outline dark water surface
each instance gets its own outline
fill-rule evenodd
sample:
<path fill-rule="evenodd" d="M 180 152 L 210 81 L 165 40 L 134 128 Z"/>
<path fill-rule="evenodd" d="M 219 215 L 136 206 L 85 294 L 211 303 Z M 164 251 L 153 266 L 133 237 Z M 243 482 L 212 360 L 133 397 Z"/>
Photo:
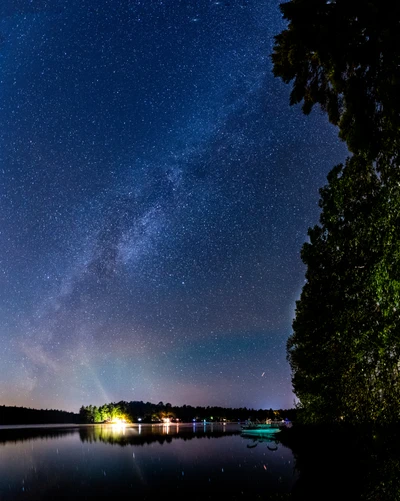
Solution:
<path fill-rule="evenodd" d="M 111 500 L 182 499 L 198 500 L 209 499 L 287 499 L 297 479 L 292 451 L 281 444 L 263 439 L 246 438 L 240 435 L 240 428 L 235 425 L 194 426 L 190 425 L 152 426 L 128 426 L 124 428 L 112 425 L 98 425 L 82 427 L 61 427 L 0 429 L 0 501 L 23 500 L 90 500 L 107 499 Z"/>

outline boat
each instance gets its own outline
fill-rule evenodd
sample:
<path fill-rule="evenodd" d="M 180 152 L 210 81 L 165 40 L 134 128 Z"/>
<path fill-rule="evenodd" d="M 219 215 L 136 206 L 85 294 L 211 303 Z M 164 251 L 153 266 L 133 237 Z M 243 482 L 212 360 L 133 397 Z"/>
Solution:
<path fill-rule="evenodd" d="M 273 423 L 263 424 L 253 423 L 249 423 L 246 425 L 242 426 L 242 435 L 263 436 L 268 436 L 276 434 L 280 431 L 280 425 Z"/>
<path fill-rule="evenodd" d="M 243 435 L 260 436 L 269 436 L 277 434 L 281 430 L 278 428 L 250 428 L 248 429 L 242 430 L 241 434 Z"/>

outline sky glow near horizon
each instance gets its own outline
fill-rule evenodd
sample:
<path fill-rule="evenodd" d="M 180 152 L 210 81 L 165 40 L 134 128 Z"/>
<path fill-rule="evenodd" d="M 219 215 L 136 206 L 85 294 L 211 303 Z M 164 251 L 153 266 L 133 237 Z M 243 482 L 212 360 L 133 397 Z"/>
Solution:
<path fill-rule="evenodd" d="M 289 108 L 289 87 L 272 77 L 270 57 L 274 37 L 283 27 L 277 1 L 139 1 L 73 0 L 66 2 L 5 0 L 0 7 L 0 404 L 78 411 L 80 406 L 123 400 L 165 401 L 177 405 L 219 405 L 232 407 L 285 408 L 293 406 L 289 368 L 285 358 L 285 347 L 305 272 L 299 253 L 309 227 L 318 221 L 318 191 L 331 167 L 345 159 L 347 149 L 319 110 L 305 118 L 298 107 Z"/>

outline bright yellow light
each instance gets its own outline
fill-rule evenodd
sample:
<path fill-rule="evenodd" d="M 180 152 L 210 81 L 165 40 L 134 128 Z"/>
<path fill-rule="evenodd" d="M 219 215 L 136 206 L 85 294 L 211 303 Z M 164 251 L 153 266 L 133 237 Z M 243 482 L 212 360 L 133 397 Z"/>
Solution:
<path fill-rule="evenodd" d="M 121 434 L 125 434 L 126 425 L 126 421 L 123 417 L 114 418 L 114 419 L 107 422 L 111 425 L 111 428 L 112 434 L 117 434 L 117 435 Z"/>
<path fill-rule="evenodd" d="M 117 417 L 107 422 L 110 424 L 126 424 L 127 422 L 127 420 L 123 417 Z"/>
<path fill-rule="evenodd" d="M 125 434 L 126 424 L 123 420 L 119 419 L 117 420 L 116 418 L 111 424 L 112 432 L 116 434 Z"/>

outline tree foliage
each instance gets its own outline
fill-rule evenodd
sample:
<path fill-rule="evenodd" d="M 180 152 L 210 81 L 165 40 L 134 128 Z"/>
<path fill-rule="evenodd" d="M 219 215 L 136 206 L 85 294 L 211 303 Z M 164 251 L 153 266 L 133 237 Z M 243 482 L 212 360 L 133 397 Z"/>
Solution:
<path fill-rule="evenodd" d="M 275 37 L 275 46 L 272 56 L 274 74 L 287 83 L 293 81 L 291 104 L 302 103 L 304 113 L 308 114 L 317 102 L 326 111 L 332 123 L 339 126 L 339 134 L 352 152 L 362 152 L 372 159 L 385 157 L 387 163 L 398 157 L 400 117 L 400 39 L 398 35 L 400 28 L 400 5 L 386 0 L 292 0 L 280 5 L 283 16 L 288 22 L 288 27 Z"/>
<path fill-rule="evenodd" d="M 343 165 L 335 167 L 328 176 L 328 185 L 321 190 L 321 211 L 320 224 L 309 230 L 310 242 L 303 245 L 302 258 L 307 267 L 306 282 L 297 305 L 292 335 L 288 342 L 288 357 L 292 370 L 294 391 L 299 398 L 304 422 L 324 422 L 397 421 L 400 417 L 400 343 L 399 326 L 400 272 L 400 194 L 399 155 L 400 123 L 400 5 L 383 0 L 291 0 L 279 6 L 288 23 L 287 28 L 277 35 L 272 56 L 274 74 L 286 83 L 293 82 L 290 104 L 302 103 L 303 112 L 308 115 L 315 104 L 319 104 L 339 130 L 339 134 L 354 155 Z"/>
<path fill-rule="evenodd" d="M 69 423 L 79 423 L 79 418 L 78 414 L 61 410 L 49 409 L 35 409 L 23 407 L 8 406 L 0 405 L 0 425 L 17 424 L 46 424 Z"/>
<path fill-rule="evenodd" d="M 81 407 L 79 412 L 81 423 L 100 423 L 108 421 L 112 421 L 116 419 L 126 419 L 126 410 L 122 403 L 113 403 L 105 404 L 99 407 L 90 405 Z"/>
<path fill-rule="evenodd" d="M 327 186 L 320 190 L 321 223 L 309 230 L 310 242 L 304 244 L 301 256 L 307 266 L 306 283 L 297 304 L 292 336 L 288 340 L 288 357 L 293 373 L 293 386 L 303 408 L 303 418 L 309 422 L 345 420 L 349 422 L 396 420 L 400 417 L 400 202 L 399 183 L 392 178 L 387 180 L 377 173 L 372 164 L 358 155 L 346 161 L 346 166 L 339 165 L 330 172 Z"/>
<path fill-rule="evenodd" d="M 105 404 L 99 407 L 90 405 L 81 407 L 80 412 L 81 423 L 98 423 L 117 418 L 124 418 L 131 422 L 135 422 L 150 423 L 154 422 L 158 423 L 167 418 L 171 420 L 178 420 L 181 422 L 204 421 L 203 420 L 216 422 L 224 420 L 231 421 L 245 420 L 264 421 L 267 419 L 283 419 L 287 418 L 293 421 L 296 413 L 295 409 L 283 410 L 266 410 L 260 409 L 258 410 L 245 408 L 225 408 L 217 406 L 212 407 L 192 406 L 188 405 L 178 406 L 173 406 L 169 403 L 160 402 L 156 404 L 150 402 L 136 401 L 122 402 Z"/>

